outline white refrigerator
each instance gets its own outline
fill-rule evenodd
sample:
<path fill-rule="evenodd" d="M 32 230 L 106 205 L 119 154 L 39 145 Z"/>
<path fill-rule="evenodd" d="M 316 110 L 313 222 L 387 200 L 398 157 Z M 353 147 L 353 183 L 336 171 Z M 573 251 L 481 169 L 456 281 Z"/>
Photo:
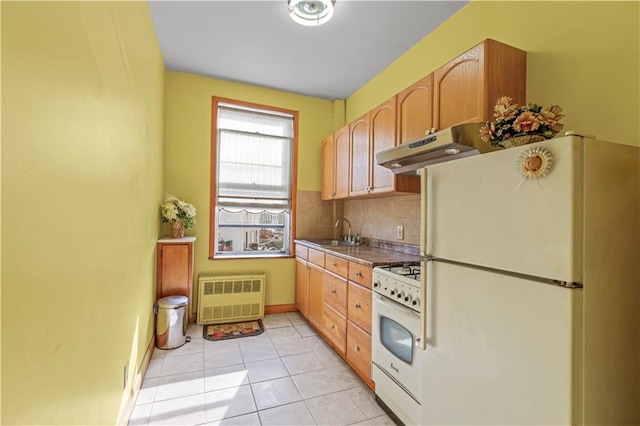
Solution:
<path fill-rule="evenodd" d="M 564 137 L 426 167 L 422 174 L 422 253 L 424 257 L 422 280 L 424 299 L 422 303 L 422 380 L 421 423 L 425 425 L 582 425 L 640 424 L 640 148 L 577 136 Z M 537 179 L 523 179 L 523 160 L 536 155 L 552 167 Z"/>

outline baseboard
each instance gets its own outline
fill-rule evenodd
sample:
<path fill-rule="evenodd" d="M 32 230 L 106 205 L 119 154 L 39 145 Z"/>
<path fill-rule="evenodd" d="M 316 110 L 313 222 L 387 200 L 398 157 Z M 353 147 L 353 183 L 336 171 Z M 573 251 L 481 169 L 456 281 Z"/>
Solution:
<path fill-rule="evenodd" d="M 128 425 L 132 413 L 135 406 L 135 403 L 139 394 L 144 377 L 148 368 L 155 345 L 155 335 L 153 335 L 146 350 L 145 354 L 140 367 L 133 381 L 132 387 L 127 400 L 125 408 L 122 413 L 122 415 L 118 420 L 117 425 Z"/>
<path fill-rule="evenodd" d="M 283 304 L 281 305 L 277 305 L 265 306 L 264 311 L 265 315 L 269 314 L 273 314 L 290 312 L 294 312 L 298 310 L 295 304 Z"/>

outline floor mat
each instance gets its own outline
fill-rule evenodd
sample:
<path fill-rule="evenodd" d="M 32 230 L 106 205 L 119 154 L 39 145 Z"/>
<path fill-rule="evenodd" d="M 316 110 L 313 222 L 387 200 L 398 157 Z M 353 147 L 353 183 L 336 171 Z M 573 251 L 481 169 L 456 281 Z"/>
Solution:
<path fill-rule="evenodd" d="M 253 321 L 233 323 L 224 324 L 204 325 L 203 328 L 203 338 L 209 340 L 213 341 L 229 339 L 259 335 L 264 332 L 264 327 L 262 321 L 259 319 Z"/>

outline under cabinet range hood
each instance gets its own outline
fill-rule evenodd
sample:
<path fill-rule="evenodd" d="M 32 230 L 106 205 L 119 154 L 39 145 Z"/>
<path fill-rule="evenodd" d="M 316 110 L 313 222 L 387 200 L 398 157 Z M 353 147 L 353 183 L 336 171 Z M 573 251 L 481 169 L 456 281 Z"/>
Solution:
<path fill-rule="evenodd" d="M 493 151 L 498 149 L 482 141 L 479 136 L 479 131 L 484 123 L 465 123 L 439 131 L 433 131 L 413 141 L 376 153 L 376 160 L 378 165 L 391 169 L 394 174 L 417 175 L 417 170 L 429 165 Z"/>

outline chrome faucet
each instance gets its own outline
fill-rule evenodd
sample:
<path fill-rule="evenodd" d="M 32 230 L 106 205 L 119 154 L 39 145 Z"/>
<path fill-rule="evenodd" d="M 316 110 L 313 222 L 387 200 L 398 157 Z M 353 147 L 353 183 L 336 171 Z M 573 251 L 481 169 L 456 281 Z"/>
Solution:
<path fill-rule="evenodd" d="M 335 225 L 335 227 L 336 229 L 339 225 L 341 221 L 345 222 L 349 225 L 348 230 L 347 241 L 351 241 L 351 225 L 349 221 L 345 218 L 344 217 L 339 219 L 338 219 Z"/>

